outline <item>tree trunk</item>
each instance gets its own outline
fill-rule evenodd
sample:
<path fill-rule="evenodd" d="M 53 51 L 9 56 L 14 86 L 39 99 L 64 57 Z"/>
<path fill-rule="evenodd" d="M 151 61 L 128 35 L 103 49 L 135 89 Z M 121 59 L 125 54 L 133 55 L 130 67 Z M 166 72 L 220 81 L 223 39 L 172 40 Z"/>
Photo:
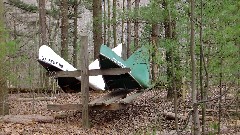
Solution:
<path fill-rule="evenodd" d="M 46 26 L 47 28 L 46 23 L 46 13 L 45 4 L 45 0 L 39 0 L 39 16 L 40 32 L 40 45 L 48 45 L 47 38 L 46 33 L 47 35 Z"/>
<path fill-rule="evenodd" d="M 111 17 L 110 4 L 110 0 L 107 0 L 108 6 L 108 18 L 107 25 L 108 23 L 107 28 L 108 26 L 107 30 L 108 28 L 108 33 L 107 44 L 108 48 L 110 46 L 111 34 Z"/>
<path fill-rule="evenodd" d="M 171 49 L 167 49 L 166 54 L 166 60 L 168 64 L 167 67 L 167 78 L 168 82 L 167 89 L 167 98 L 169 99 L 173 99 L 174 97 L 173 79 L 174 76 L 175 82 L 176 90 L 178 90 L 177 92 L 177 96 L 178 98 L 181 94 L 182 77 L 179 75 L 173 76 L 173 70 L 181 70 L 180 67 L 180 61 L 179 54 L 177 53 L 173 53 L 176 51 L 172 49 L 174 48 L 169 48 Z M 163 6 L 168 13 L 169 13 L 167 18 L 166 18 L 164 22 L 165 34 L 165 38 L 167 39 L 176 40 L 176 22 L 174 19 L 170 19 L 171 17 L 171 15 L 169 9 L 168 10 L 166 1 L 163 1 Z M 174 68 L 176 69 L 173 69 Z"/>
<path fill-rule="evenodd" d="M 126 20 L 122 19 L 122 29 L 121 30 L 122 34 L 121 39 L 121 43 L 123 43 L 124 39 L 124 27 L 125 21 Z M 123 3 L 121 4 L 123 5 L 122 12 L 125 12 L 125 0 L 122 0 Z"/>
<path fill-rule="evenodd" d="M 219 81 L 219 96 L 220 94 L 218 105 L 219 105 L 218 108 L 218 114 L 219 112 L 218 117 L 218 134 L 222 133 L 221 132 L 221 111 L 222 105 L 221 107 L 222 101 L 222 95 L 221 97 L 222 93 L 222 86 L 223 72 L 223 56 L 222 58 L 223 54 L 222 51 L 223 53 L 223 45 L 221 45 L 220 49 L 221 47 L 220 53 L 221 51 L 220 56 L 220 64 L 219 62 L 220 66 Z"/>
<path fill-rule="evenodd" d="M 153 48 L 152 53 L 152 80 L 155 81 L 156 79 L 156 75 L 157 73 L 156 74 L 157 70 L 156 72 L 157 68 L 156 57 L 156 53 L 158 41 L 159 29 L 159 25 L 157 23 L 153 23 L 152 26 L 152 44 Z"/>
<path fill-rule="evenodd" d="M 193 131 L 194 135 L 200 135 L 200 126 L 198 110 L 197 99 L 196 81 L 196 73 L 195 56 L 195 36 L 194 19 L 194 15 L 195 9 L 194 11 L 195 5 L 195 4 L 194 0 L 192 0 L 190 1 L 191 13 L 191 31 L 190 48 L 191 63 L 192 73 L 192 82 L 191 86 L 192 90 L 192 100 L 193 114 L 192 112 L 193 120 Z"/>
<path fill-rule="evenodd" d="M 107 14 L 106 9 L 106 0 L 104 0 L 104 12 L 103 10 L 104 14 L 103 20 L 104 19 L 103 23 L 104 27 L 103 25 L 104 32 L 103 30 L 104 33 L 103 38 L 103 44 L 106 45 L 107 41 L 106 42 L 107 38 L 106 40 L 107 34 L 107 25 L 106 27 L 107 23 L 106 21 L 107 17 L 107 16 L 106 12 Z"/>
<path fill-rule="evenodd" d="M 125 61 L 127 58 L 127 46 L 126 42 L 124 42 L 125 33 L 124 28 L 125 30 L 125 19 L 122 19 L 122 31 L 121 29 L 122 33 L 121 39 L 122 47 L 122 57 Z M 123 12 L 125 12 L 125 4 L 126 6 L 125 1 L 127 0 L 123 0 Z"/>
<path fill-rule="evenodd" d="M 101 45 L 103 41 L 102 40 L 102 7 L 101 9 L 102 5 L 101 4 L 102 0 L 94 0 L 93 3 L 93 34 L 94 50 L 94 59 L 98 59 L 99 58 L 100 48 Z"/>
<path fill-rule="evenodd" d="M 47 38 L 47 33 L 46 29 L 47 31 L 46 20 L 46 13 L 45 4 L 45 0 L 39 0 L 39 28 L 40 36 L 39 43 L 40 47 L 42 45 L 48 45 Z M 47 88 L 49 84 L 49 80 L 48 78 L 45 74 L 45 72 L 41 70 L 42 68 L 41 66 L 40 69 L 40 76 L 41 78 L 39 79 L 42 79 L 41 84 L 41 86 L 44 86 L 42 87 L 47 86 Z"/>
<path fill-rule="evenodd" d="M 201 11 L 200 20 L 201 18 L 200 22 L 201 20 L 200 27 L 200 67 L 199 71 L 200 69 L 199 75 L 200 73 L 200 86 L 201 96 L 201 100 L 206 100 L 206 94 L 203 84 L 203 61 L 204 63 L 203 54 L 203 35 L 202 37 L 203 31 L 202 27 L 203 25 L 203 18 L 202 20 L 203 15 L 202 10 L 203 12 L 203 4 L 202 0 L 201 1 Z M 203 103 L 202 106 L 202 134 L 205 135 L 205 130 L 206 116 L 205 118 L 206 114 L 206 103 Z"/>
<path fill-rule="evenodd" d="M 3 115 L 5 115 L 9 113 L 8 106 L 7 102 L 6 102 L 8 94 L 8 91 L 6 83 L 6 79 L 4 73 L 6 72 L 4 68 L 4 64 L 1 58 L 0 60 L 0 116 Z M 3 0 L 0 0 L 0 45 L 4 44 L 5 40 L 4 35 L 5 35 L 4 28 L 4 7 Z"/>
<path fill-rule="evenodd" d="M 61 12 L 61 48 L 62 46 L 61 51 L 61 55 L 63 58 L 64 59 L 67 61 L 68 61 L 68 26 L 69 28 L 68 19 L 68 1 L 66 0 L 61 0 L 61 8 L 60 6 Z"/>
<path fill-rule="evenodd" d="M 113 32 L 114 46 L 115 48 L 117 45 L 117 32 L 116 34 L 117 29 L 116 26 L 117 22 L 116 17 L 116 9 L 117 3 L 116 5 L 116 0 L 113 0 L 113 9 L 112 7 L 113 11 Z"/>
<path fill-rule="evenodd" d="M 130 51 L 131 39 L 131 23 L 130 18 L 127 18 L 127 59 L 130 55 Z M 127 0 L 127 10 L 130 11 L 131 9 L 131 0 Z"/>
<path fill-rule="evenodd" d="M 135 16 L 136 16 L 134 24 L 134 43 L 135 49 L 137 49 L 139 45 L 139 22 L 138 24 L 139 18 L 138 20 L 139 12 L 139 6 L 140 0 L 135 0 L 135 14 L 136 12 Z"/>
<path fill-rule="evenodd" d="M 78 66 L 78 54 L 79 48 L 77 43 L 78 39 L 78 26 L 77 22 L 78 24 L 77 18 L 78 20 L 77 16 L 78 18 L 78 0 L 75 0 L 74 3 L 74 20 L 73 18 L 74 22 L 74 29 L 73 33 L 74 37 L 73 42 L 73 50 L 74 48 L 73 57 L 73 66 L 77 68 Z"/>

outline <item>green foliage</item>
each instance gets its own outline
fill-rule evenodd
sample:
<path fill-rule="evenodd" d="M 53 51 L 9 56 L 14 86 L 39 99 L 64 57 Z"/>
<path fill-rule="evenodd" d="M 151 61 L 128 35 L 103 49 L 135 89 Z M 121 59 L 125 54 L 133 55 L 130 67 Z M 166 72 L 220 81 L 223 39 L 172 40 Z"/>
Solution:
<path fill-rule="evenodd" d="M 11 57 L 14 56 L 17 50 L 16 45 L 17 47 L 17 45 L 16 41 L 10 40 L 8 36 L 8 32 L 4 27 L 0 27 L 0 33 L 1 39 L 5 39 L 1 41 L 0 42 L 0 60 L 0 75 L 1 81 L 11 80 L 11 81 L 15 79 L 13 78 L 17 78 L 12 76 L 14 75 L 12 74 L 17 75 L 15 74 L 10 72 L 10 69 L 12 69 L 13 64 L 15 65 L 15 63 L 13 63 L 10 62 Z"/>
<path fill-rule="evenodd" d="M 25 11 L 31 12 L 34 13 L 38 12 L 38 7 L 34 5 L 30 4 L 28 4 L 20 0 L 8 0 L 10 4 L 11 4 Z"/>
<path fill-rule="evenodd" d="M 138 10 L 140 10 L 140 19 L 148 21 L 150 23 L 158 23 L 163 21 L 164 19 L 164 11 L 161 7 L 160 9 L 161 4 L 161 0 L 151 0 L 149 4 L 146 6 L 142 7 Z M 133 15 L 135 15 L 134 12 Z"/>
<path fill-rule="evenodd" d="M 208 134 L 213 135 L 217 132 L 218 128 L 218 122 L 212 122 L 211 124 L 210 122 L 210 127 L 214 130 L 210 132 L 210 133 Z"/>

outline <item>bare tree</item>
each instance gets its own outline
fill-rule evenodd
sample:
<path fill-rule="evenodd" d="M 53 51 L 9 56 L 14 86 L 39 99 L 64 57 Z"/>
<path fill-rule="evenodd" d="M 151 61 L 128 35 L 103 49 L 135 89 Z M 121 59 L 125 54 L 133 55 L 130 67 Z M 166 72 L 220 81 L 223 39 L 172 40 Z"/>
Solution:
<path fill-rule="evenodd" d="M 68 60 L 68 29 L 69 25 L 68 20 L 68 1 L 66 0 L 61 0 L 61 8 L 60 6 L 61 12 L 61 48 L 62 46 L 61 55 L 67 62 Z"/>
<path fill-rule="evenodd" d="M 195 53 L 195 31 L 194 24 L 195 26 L 194 20 L 195 4 L 194 0 L 192 0 L 190 1 L 191 13 L 191 30 L 190 47 L 191 62 L 192 74 L 192 82 L 191 86 L 192 90 L 192 103 L 193 111 L 192 115 L 193 119 L 193 131 L 194 135 L 200 135 L 200 126 L 198 110 L 197 98 L 196 81 L 196 76 Z"/>
<path fill-rule="evenodd" d="M 98 59 L 100 51 L 100 47 L 103 41 L 102 40 L 102 7 L 101 9 L 102 5 L 101 4 L 102 0 L 93 0 L 93 33 L 94 49 L 94 59 Z"/>

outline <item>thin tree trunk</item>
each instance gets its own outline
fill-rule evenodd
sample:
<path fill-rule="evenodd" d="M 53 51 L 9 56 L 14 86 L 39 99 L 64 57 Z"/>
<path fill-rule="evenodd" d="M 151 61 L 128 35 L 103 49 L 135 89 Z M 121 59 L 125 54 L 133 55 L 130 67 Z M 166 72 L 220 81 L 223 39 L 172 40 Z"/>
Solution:
<path fill-rule="evenodd" d="M 8 105 L 6 101 L 8 95 L 8 91 L 7 87 L 6 80 L 4 73 L 5 72 L 7 71 L 4 71 L 4 67 L 1 66 L 4 66 L 4 62 L 3 64 L 2 59 L 0 59 L 0 116 L 3 115 L 4 115 L 8 114 L 9 110 L 8 112 Z M 0 44 L 4 43 L 5 42 L 4 35 L 5 34 L 4 31 L 5 26 L 4 25 L 4 7 L 3 0 L 0 0 Z"/>
<path fill-rule="evenodd" d="M 239 101 L 240 87 L 240 68 L 238 68 L 238 73 L 237 77 L 238 79 L 237 83 L 238 89 L 237 87 L 237 92 L 236 97 L 237 95 L 236 99 L 237 97 L 236 101 L 237 99 L 236 106 L 236 114 L 239 114 L 240 100 Z M 235 39 L 235 45 L 238 46 L 238 60 L 240 63 L 240 46 L 237 42 L 237 39 Z M 237 122 L 236 121 L 235 128 L 236 131 L 238 127 Z"/>
<path fill-rule="evenodd" d="M 179 54 L 177 53 L 172 53 L 174 52 L 173 48 L 169 48 L 171 49 L 167 49 L 166 54 L 166 60 L 168 64 L 167 67 L 167 78 L 168 82 L 167 91 L 167 98 L 169 99 L 173 99 L 174 97 L 173 79 L 173 70 L 172 68 L 174 67 L 176 71 L 182 70 L 180 68 L 180 63 Z M 168 16 L 165 20 L 164 22 L 165 34 L 165 38 L 167 39 L 176 40 L 176 21 L 173 19 L 171 19 L 170 9 L 168 9 L 168 3 L 165 1 L 164 0 L 162 4 L 164 9 L 168 12 Z M 178 98 L 181 94 L 182 78 L 180 75 L 176 75 L 175 78 L 175 83 L 177 92 L 177 96 Z M 173 62 L 174 65 L 172 65 L 172 60 Z M 176 49 L 177 51 L 177 48 Z"/>
<path fill-rule="evenodd" d="M 223 53 L 222 47 L 223 49 L 223 45 L 221 45 L 221 48 L 220 53 L 221 51 L 220 58 L 220 69 L 219 78 L 220 76 L 219 81 L 219 95 L 222 95 L 222 83 L 223 73 L 222 75 L 223 69 L 223 59 L 222 55 L 223 57 L 222 51 Z M 222 96 L 220 96 L 219 101 L 219 106 L 218 110 L 219 108 L 218 113 L 219 113 L 218 118 L 218 134 L 220 134 L 221 130 L 221 110 Z"/>
<path fill-rule="evenodd" d="M 136 15 L 134 16 L 136 16 L 134 24 L 134 43 L 135 49 L 137 49 L 139 45 L 139 25 L 138 20 L 139 22 L 138 18 L 139 14 L 139 6 L 140 0 L 135 0 L 135 11 Z"/>
<path fill-rule="evenodd" d="M 107 30 L 108 28 L 108 33 L 107 44 L 108 48 L 110 46 L 111 34 L 111 15 L 110 8 L 111 10 L 110 0 L 107 0 L 108 4 L 108 18 L 107 25 L 108 23 L 107 28 L 108 26 Z"/>
<path fill-rule="evenodd" d="M 46 15 L 45 4 L 45 0 L 39 0 L 39 16 L 40 32 L 40 45 L 48 45 L 47 40 L 47 35 L 46 37 L 47 32 L 46 29 L 47 31 L 46 26 Z"/>
<path fill-rule="evenodd" d="M 176 79 L 175 68 L 174 64 L 175 66 L 174 55 L 173 57 L 174 53 L 174 51 L 175 50 L 171 49 L 171 55 L 170 53 L 172 60 L 171 58 L 172 72 L 172 82 L 174 94 L 174 105 L 175 121 L 175 126 L 177 134 L 179 134 L 178 123 L 178 111 L 177 113 L 178 108 L 177 106 L 178 104 L 178 100 L 177 102 L 178 98 L 176 97 L 178 97 L 176 85 Z M 170 21 L 169 29 L 170 39 L 173 40 L 173 31 L 171 21 L 172 23 L 171 14 L 170 16 L 170 11 L 168 8 L 169 23 Z"/>
<path fill-rule="evenodd" d="M 122 19 L 122 30 L 121 28 L 122 34 L 121 39 L 121 43 L 123 43 L 124 39 L 123 41 L 124 37 L 124 26 L 125 22 L 124 21 L 126 20 Z M 125 10 L 125 0 L 122 0 L 123 4 L 122 2 L 123 6 L 123 9 L 122 10 L 124 14 Z"/>
<path fill-rule="evenodd" d="M 202 20 L 203 14 L 203 5 L 202 0 L 201 1 L 201 11 L 200 20 L 201 18 L 200 22 L 201 20 L 200 27 L 200 73 L 199 71 L 200 77 L 200 86 L 201 96 L 201 100 L 206 100 L 205 90 L 203 84 L 203 59 L 204 61 L 203 56 L 203 41 L 202 37 L 203 39 L 202 35 L 203 31 L 202 27 L 203 19 Z M 205 128 L 206 116 L 205 118 L 206 112 L 206 103 L 203 103 L 202 106 L 202 134 L 205 135 Z"/>
<path fill-rule="evenodd" d="M 156 51 L 155 51 L 157 48 L 158 39 L 159 31 L 159 25 L 155 23 L 153 24 L 152 25 L 152 44 L 153 48 L 152 53 L 152 80 L 155 81 L 156 79 L 156 72 L 157 68 L 156 57 Z"/>
<path fill-rule="evenodd" d="M 130 55 L 130 51 L 131 39 L 131 23 L 130 18 L 127 18 L 127 59 Z M 127 0 L 127 9 L 128 11 L 131 10 L 131 0 Z"/>
<path fill-rule="evenodd" d="M 197 102 L 197 98 L 196 81 L 196 73 L 195 56 L 195 35 L 194 20 L 195 4 L 194 0 L 192 0 L 190 1 L 191 13 L 191 31 L 190 48 L 191 61 L 192 75 L 192 82 L 191 86 L 192 90 L 192 98 L 193 116 L 193 131 L 194 135 L 200 135 L 200 126 L 198 110 Z"/>
<path fill-rule="evenodd" d="M 107 38 L 106 40 L 107 30 L 107 25 L 106 27 L 107 23 L 106 21 L 107 17 L 107 16 L 106 12 L 107 14 L 106 9 L 106 0 L 104 0 L 104 10 L 103 8 L 104 12 L 103 10 L 104 14 L 104 18 L 103 16 L 104 20 L 103 23 L 104 27 L 103 25 L 104 29 L 103 42 L 104 45 L 106 45 L 106 44 L 107 40 L 106 42 Z"/>
<path fill-rule="evenodd" d="M 48 45 L 47 38 L 47 33 L 46 18 L 45 0 L 39 0 L 39 32 L 40 34 L 39 43 L 40 47 L 42 45 Z M 41 70 L 42 68 L 41 66 L 40 73 L 40 77 L 42 77 L 41 86 L 47 86 L 48 88 L 49 82 L 48 84 L 49 79 L 48 78 L 45 74 L 46 73 Z M 42 84 L 45 83 L 45 85 Z"/>
<path fill-rule="evenodd" d="M 116 17 L 116 9 L 117 5 L 116 0 L 113 0 L 113 8 L 112 6 L 113 12 L 112 10 L 113 14 L 113 32 L 114 46 L 115 48 L 117 45 L 117 35 L 116 30 L 117 32 L 116 26 L 117 22 Z"/>
<path fill-rule="evenodd" d="M 99 58 L 100 48 L 101 45 L 103 41 L 102 38 L 102 7 L 101 9 L 102 5 L 102 0 L 94 0 L 93 3 L 93 33 L 94 49 L 94 59 L 98 59 Z"/>
<path fill-rule="evenodd" d="M 61 48 L 62 46 L 61 51 L 61 55 L 63 58 L 64 59 L 67 61 L 68 61 L 68 29 L 69 25 L 68 20 L 68 4 L 67 0 L 61 0 Z"/>
<path fill-rule="evenodd" d="M 122 31 L 121 29 L 122 33 L 121 39 L 122 47 L 122 57 L 125 61 L 127 58 L 127 45 L 125 41 L 124 42 L 125 33 L 125 29 L 124 31 L 125 27 L 125 19 L 126 18 L 122 19 Z M 123 13 L 125 13 L 125 0 L 123 0 Z"/>
<path fill-rule="evenodd" d="M 74 37 L 73 42 L 73 50 L 74 48 L 73 55 L 73 66 L 77 68 L 78 66 L 78 53 L 79 49 L 77 48 L 79 48 L 77 44 L 78 38 L 78 3 L 79 5 L 78 0 L 75 0 L 74 3 L 74 20 L 73 18 L 74 24 L 74 29 L 73 33 Z"/>

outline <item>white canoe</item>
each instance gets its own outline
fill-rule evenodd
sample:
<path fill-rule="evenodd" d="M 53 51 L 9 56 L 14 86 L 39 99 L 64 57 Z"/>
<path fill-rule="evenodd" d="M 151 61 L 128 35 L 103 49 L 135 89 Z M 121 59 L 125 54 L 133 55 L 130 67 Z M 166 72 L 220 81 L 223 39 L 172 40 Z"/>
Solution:
<path fill-rule="evenodd" d="M 51 48 L 46 45 L 42 45 L 39 49 L 39 56 L 38 60 L 41 65 L 45 68 L 50 71 L 73 71 L 78 70 L 70 64 L 53 51 Z M 80 85 L 81 77 L 66 77 L 64 78 L 58 78 L 58 83 L 61 88 L 65 91 L 67 91 L 70 89 L 71 89 L 75 92 L 81 91 L 80 90 Z M 102 77 L 102 75 L 97 75 L 99 76 L 90 76 L 89 79 L 89 84 L 92 89 L 97 90 L 105 90 L 105 83 Z M 121 57 L 122 55 L 122 44 L 119 44 L 118 46 L 112 49 L 117 55 Z M 89 65 L 89 69 L 100 69 L 99 62 L 100 61 L 96 60 Z"/>

